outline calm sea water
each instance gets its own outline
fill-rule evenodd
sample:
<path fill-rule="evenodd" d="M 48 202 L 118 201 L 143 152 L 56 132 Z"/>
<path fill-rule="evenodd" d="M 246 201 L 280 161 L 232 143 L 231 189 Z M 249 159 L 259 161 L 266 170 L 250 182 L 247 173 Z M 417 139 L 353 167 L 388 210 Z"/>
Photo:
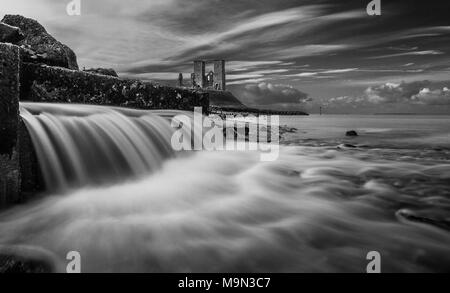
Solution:
<path fill-rule="evenodd" d="M 297 128 L 297 132 L 284 135 L 279 159 L 273 162 L 260 162 L 258 154 L 251 152 L 197 152 L 189 156 L 167 161 L 159 171 L 143 179 L 108 187 L 83 189 L 66 194 L 58 194 L 0 214 L 0 242 L 5 248 L 50 259 L 58 269 L 64 270 L 65 254 L 74 249 L 82 254 L 82 271 L 149 272 L 366 272 L 368 251 L 378 251 L 381 255 L 381 272 L 450 272 L 450 118 L 446 116 L 377 116 L 313 115 L 308 117 L 282 117 L 281 123 Z M 361 135 L 355 138 L 345 137 L 346 130 L 355 130 Z"/>
<path fill-rule="evenodd" d="M 312 115 L 310 116 L 285 116 L 280 119 L 282 124 L 298 128 L 298 132 L 284 138 L 287 142 L 305 145 L 332 145 L 338 143 L 347 142 L 353 144 L 357 144 L 361 146 L 400 149 L 400 148 L 413 149 L 450 149 L 450 116 L 401 115 Z M 357 138 L 345 139 L 344 135 L 347 130 L 355 130 L 361 135 Z"/>

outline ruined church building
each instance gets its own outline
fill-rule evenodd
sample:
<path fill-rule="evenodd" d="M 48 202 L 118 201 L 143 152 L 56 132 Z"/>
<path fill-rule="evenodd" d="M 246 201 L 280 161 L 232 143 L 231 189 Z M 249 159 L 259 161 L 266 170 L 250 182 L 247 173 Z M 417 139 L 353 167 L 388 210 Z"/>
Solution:
<path fill-rule="evenodd" d="M 195 60 L 194 63 L 194 73 L 192 73 L 191 78 L 193 87 L 199 87 L 203 89 L 210 89 L 224 91 L 226 90 L 226 81 L 225 64 L 225 60 L 217 60 L 209 62 L 202 60 Z M 206 63 L 214 63 L 214 71 L 210 71 L 209 73 L 206 73 Z"/>

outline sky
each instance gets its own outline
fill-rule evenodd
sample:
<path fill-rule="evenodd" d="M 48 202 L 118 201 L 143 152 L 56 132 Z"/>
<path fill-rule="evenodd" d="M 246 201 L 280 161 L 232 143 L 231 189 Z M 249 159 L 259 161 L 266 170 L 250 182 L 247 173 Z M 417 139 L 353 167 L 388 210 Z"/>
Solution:
<path fill-rule="evenodd" d="M 365 10 L 370 0 L 111 0 L 81 0 L 81 16 L 69 16 L 65 10 L 70 0 L 1 0 L 0 17 L 6 14 L 19 14 L 36 19 L 55 37 L 72 48 L 77 55 L 80 67 L 112 67 L 123 77 L 170 83 L 177 79 L 180 72 L 188 79 L 192 70 L 192 61 L 198 59 L 226 59 L 228 89 L 249 106 L 274 109 L 303 110 L 316 114 L 321 106 L 324 113 L 399 113 L 450 114 L 450 1 L 424 0 L 381 0 L 381 16 L 369 16 Z"/>

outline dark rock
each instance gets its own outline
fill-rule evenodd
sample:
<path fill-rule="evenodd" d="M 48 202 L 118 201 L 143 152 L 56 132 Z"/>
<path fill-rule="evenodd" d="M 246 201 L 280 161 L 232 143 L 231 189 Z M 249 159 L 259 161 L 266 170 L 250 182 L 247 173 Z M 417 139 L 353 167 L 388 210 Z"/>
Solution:
<path fill-rule="evenodd" d="M 288 133 L 295 133 L 299 130 L 297 128 L 289 127 L 286 125 L 282 126 L 280 126 L 279 129 L 279 133 L 282 135 Z"/>
<path fill-rule="evenodd" d="M 224 137 L 227 137 L 228 135 L 228 139 L 231 135 L 234 139 L 242 139 L 246 141 L 250 141 L 249 140 L 250 129 L 248 123 L 244 124 L 246 125 L 241 125 L 244 127 L 238 127 L 235 125 L 233 125 L 233 128 L 229 127 L 224 127 L 223 129 L 223 133 Z"/>
<path fill-rule="evenodd" d="M 25 38 L 15 43 L 30 52 L 27 52 L 32 56 L 36 56 L 36 62 L 38 62 L 53 66 L 57 66 L 75 70 L 78 70 L 76 55 L 69 47 L 59 42 L 46 31 L 45 28 L 36 21 L 19 15 L 6 15 L 2 21 L 3 23 L 20 28 Z"/>
<path fill-rule="evenodd" d="M 29 48 L 31 47 L 26 45 L 22 45 L 18 48 L 20 49 L 21 60 L 24 62 L 36 63 L 41 64 L 45 64 L 49 62 L 46 60 L 47 54 L 39 54 Z"/>
<path fill-rule="evenodd" d="M 93 68 L 89 69 L 84 69 L 83 71 L 90 73 L 92 73 L 109 76 L 118 77 L 118 75 L 114 69 L 108 68 Z"/>
<path fill-rule="evenodd" d="M 24 37 L 23 33 L 21 31 L 18 27 L 11 26 L 5 23 L 0 22 L 0 42 L 11 43 L 15 43 L 21 41 Z"/>
<path fill-rule="evenodd" d="M 339 149 L 346 149 L 353 148 L 357 148 L 357 146 L 350 144 L 341 144 L 336 147 Z"/>
<path fill-rule="evenodd" d="M 415 222 L 418 223 L 431 225 L 445 230 L 450 231 L 450 221 L 437 219 L 434 219 L 430 217 L 421 216 L 416 214 L 412 211 L 404 209 L 396 212 L 397 219 L 404 220 L 411 222 Z"/>
<path fill-rule="evenodd" d="M 358 133 L 356 131 L 352 130 L 350 131 L 348 131 L 346 132 L 346 136 L 350 137 L 354 137 L 358 136 Z"/>
<path fill-rule="evenodd" d="M 238 141 L 254 142 L 271 143 L 272 141 L 272 131 L 271 126 L 263 127 L 259 127 L 258 125 L 254 125 L 255 129 L 256 129 L 256 133 L 250 133 L 250 127 L 251 127 L 250 123 L 247 123 L 239 125 L 229 125 L 223 127 L 223 134 L 224 138 L 229 139 L 234 139 Z M 279 133 L 278 138 L 279 142 L 282 138 L 281 136 Z"/>
<path fill-rule="evenodd" d="M 0 273 L 51 273 L 61 271 L 64 266 L 58 260 L 55 255 L 48 251 L 36 247 L 28 246 L 8 246 L 0 245 Z"/>
<path fill-rule="evenodd" d="M 5 273 L 9 274 L 12 273 L 16 274 L 17 273 L 52 273 L 53 271 L 52 265 L 43 261 L 23 258 L 19 256 L 10 255 L 6 255 L 0 254 L 0 273 L 4 274 Z"/>

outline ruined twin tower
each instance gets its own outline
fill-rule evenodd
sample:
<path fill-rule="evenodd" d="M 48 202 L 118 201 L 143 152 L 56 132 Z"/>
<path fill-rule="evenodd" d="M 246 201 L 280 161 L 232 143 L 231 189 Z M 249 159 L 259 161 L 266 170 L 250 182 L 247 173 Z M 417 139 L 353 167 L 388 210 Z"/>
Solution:
<path fill-rule="evenodd" d="M 226 81 L 225 64 L 225 60 L 217 60 L 209 62 L 202 60 L 195 60 L 194 63 L 194 73 L 191 74 L 191 78 L 193 87 L 199 87 L 205 89 L 209 89 L 225 91 L 226 89 Z M 206 73 L 206 63 L 214 63 L 214 71 L 210 71 L 209 73 Z"/>

